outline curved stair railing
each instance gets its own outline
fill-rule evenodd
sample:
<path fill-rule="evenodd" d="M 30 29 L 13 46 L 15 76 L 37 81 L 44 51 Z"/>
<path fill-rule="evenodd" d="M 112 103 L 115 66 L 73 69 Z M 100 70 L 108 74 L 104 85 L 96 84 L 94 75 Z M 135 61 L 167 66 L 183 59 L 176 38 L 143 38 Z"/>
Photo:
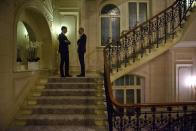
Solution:
<path fill-rule="evenodd" d="M 169 38 L 174 38 L 176 34 L 177 30 L 181 28 L 183 24 L 186 19 L 187 12 L 190 10 L 192 5 L 195 0 L 190 0 L 187 4 L 187 0 L 176 0 L 173 4 L 161 12 L 150 19 L 128 31 L 121 36 L 119 41 L 118 42 L 106 44 L 106 46 L 104 50 L 106 54 L 106 58 L 109 63 L 108 63 L 111 74 L 114 71 L 118 72 L 120 68 L 125 67 L 131 62 L 135 62 L 136 60 L 139 56 L 139 54 L 142 58 L 146 52 L 152 52 L 153 47 L 154 48 L 159 48 L 160 44 L 164 42 L 165 44 Z"/>
<path fill-rule="evenodd" d="M 114 99 L 112 91 L 111 74 L 115 69 L 117 73 L 122 66 L 126 67 L 131 60 L 134 63 L 139 55 L 144 56 L 144 53 L 148 51 L 153 53 L 152 50 L 154 47 L 159 48 L 159 44 L 162 42 L 166 43 L 168 39 L 175 37 L 177 30 L 181 28 L 183 23 L 186 19 L 187 12 L 191 10 L 193 4 L 196 0 L 189 0 L 188 4 L 186 0 L 176 0 L 172 5 L 152 18 L 130 30 L 126 33 L 121 36 L 119 42 L 115 43 L 111 43 L 107 44 L 104 50 L 104 82 L 105 90 L 107 105 L 108 116 L 109 130 L 111 131 L 114 129 L 121 131 L 124 131 L 128 129 L 140 131 L 144 129 L 146 131 L 173 131 L 177 130 L 188 131 L 192 131 L 196 130 L 196 102 L 186 102 L 164 103 L 157 103 L 135 104 L 132 105 L 122 104 L 119 103 Z"/>

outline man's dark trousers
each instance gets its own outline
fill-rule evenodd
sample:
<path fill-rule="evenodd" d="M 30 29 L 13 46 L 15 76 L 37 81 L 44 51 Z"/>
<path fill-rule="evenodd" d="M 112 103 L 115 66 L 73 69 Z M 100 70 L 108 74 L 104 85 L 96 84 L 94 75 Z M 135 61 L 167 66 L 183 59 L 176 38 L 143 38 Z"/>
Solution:
<path fill-rule="evenodd" d="M 78 52 L 78 55 L 80 63 L 81 67 L 80 65 L 81 69 L 81 75 L 85 75 L 85 68 L 84 55 L 86 53 L 82 52 Z"/>
<path fill-rule="evenodd" d="M 69 52 L 63 52 L 59 54 L 61 55 L 60 69 L 60 72 L 62 77 L 65 76 L 69 75 Z M 65 70 L 65 74 L 64 72 Z"/>

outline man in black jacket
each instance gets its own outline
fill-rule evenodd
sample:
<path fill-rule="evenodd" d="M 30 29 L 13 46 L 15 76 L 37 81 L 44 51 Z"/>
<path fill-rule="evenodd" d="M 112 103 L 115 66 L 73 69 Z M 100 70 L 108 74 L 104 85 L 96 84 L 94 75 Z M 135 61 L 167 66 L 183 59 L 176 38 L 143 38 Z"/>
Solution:
<path fill-rule="evenodd" d="M 71 44 L 67 37 L 65 35 L 67 32 L 67 27 L 63 26 L 61 28 L 62 33 L 61 31 L 61 35 L 60 33 L 58 37 L 59 43 L 59 51 L 61 58 L 60 67 L 60 71 L 61 77 L 71 77 L 71 75 L 69 75 L 69 47 L 67 47 Z"/>
<path fill-rule="evenodd" d="M 85 77 L 85 64 L 84 55 L 86 51 L 86 41 L 87 37 L 84 33 L 84 28 L 80 27 L 82 28 L 79 28 L 79 32 L 80 36 L 79 40 L 77 41 L 78 49 L 78 55 L 80 63 L 81 71 L 80 75 L 76 75 L 79 77 Z"/>

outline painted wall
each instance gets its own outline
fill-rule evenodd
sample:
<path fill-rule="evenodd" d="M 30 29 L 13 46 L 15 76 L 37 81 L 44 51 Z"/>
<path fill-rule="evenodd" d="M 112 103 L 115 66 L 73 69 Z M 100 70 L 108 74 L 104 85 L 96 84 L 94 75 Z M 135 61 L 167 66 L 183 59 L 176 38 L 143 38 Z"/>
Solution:
<path fill-rule="evenodd" d="M 165 102 L 169 101 L 169 90 L 171 87 L 169 86 L 170 74 L 169 69 L 170 71 L 170 64 L 172 64 L 168 62 L 170 57 L 169 56 L 169 51 L 165 53 L 147 63 L 130 73 L 137 74 L 144 77 L 145 81 L 145 85 L 144 89 L 145 95 L 145 102 L 149 103 L 150 102 Z"/>
<path fill-rule="evenodd" d="M 8 124 L 10 124 L 10 122 L 15 114 L 17 110 L 19 105 L 23 102 L 26 96 L 29 89 L 34 86 L 35 82 L 40 75 L 40 73 L 38 72 L 15 72 L 16 64 L 16 57 L 17 29 L 17 25 L 19 18 L 20 11 L 23 10 L 28 7 L 36 8 L 36 10 L 43 10 L 39 12 L 44 12 L 45 8 L 44 10 L 43 6 L 41 2 L 37 0 L 32 0 L 27 2 L 25 6 L 23 8 L 23 1 L 21 0 L 16 1 L 14 0 L 1 0 L 0 9 L 0 27 L 2 31 L 0 34 L 0 60 L 1 58 L 0 67 L 0 106 L 0 130 L 3 131 Z M 49 39 L 46 35 L 45 39 Z M 23 39 L 20 35 L 18 36 L 22 39 Z M 44 23 L 39 23 L 42 24 Z"/>
<path fill-rule="evenodd" d="M 183 94 L 178 94 L 179 90 L 179 86 L 183 86 L 181 85 L 177 85 L 176 82 L 177 77 L 184 77 L 182 83 L 184 83 L 187 76 L 176 76 L 176 69 L 177 69 L 176 65 L 179 64 L 192 64 L 192 70 L 194 71 L 193 75 L 196 75 L 195 73 L 196 67 L 196 48 L 191 48 L 187 47 L 179 48 L 175 47 L 170 49 L 170 50 L 154 59 L 147 63 L 139 67 L 135 70 L 131 72 L 130 73 L 130 74 L 134 74 L 142 76 L 145 78 L 145 85 L 144 89 L 145 95 L 145 102 L 149 103 L 150 102 L 165 102 L 178 101 L 182 101 L 182 99 L 179 99 L 179 95 L 182 97 L 188 93 L 189 92 Z M 186 42 L 182 43 L 186 45 Z M 184 87 L 187 88 L 189 87 Z"/>
<path fill-rule="evenodd" d="M 152 0 L 152 16 L 156 15 L 157 14 L 166 8 L 167 4 L 166 5 L 166 0 Z"/>
<path fill-rule="evenodd" d="M 1 117 L 0 124 L 1 129 L 8 119 L 9 112 L 10 113 L 12 110 L 13 101 L 13 97 L 12 90 L 13 92 L 12 85 L 12 63 L 13 59 L 12 57 L 13 53 L 12 49 L 13 43 L 13 36 L 12 38 L 13 32 L 13 28 L 14 15 L 10 12 L 13 11 L 13 10 L 14 5 L 11 3 L 14 1 L 10 0 L 4 1 L 6 0 L 2 1 L 1 0 L 0 9 L 0 28 L 2 29 L 3 33 L 0 33 L 0 41 L 1 39 L 0 46 L 0 60 L 1 58 L 0 67 L 0 88 L 1 92 L 0 97 L 0 105 L 2 105 L 0 108 L 0 113 Z M 8 16 L 9 13 L 9 18 Z"/>

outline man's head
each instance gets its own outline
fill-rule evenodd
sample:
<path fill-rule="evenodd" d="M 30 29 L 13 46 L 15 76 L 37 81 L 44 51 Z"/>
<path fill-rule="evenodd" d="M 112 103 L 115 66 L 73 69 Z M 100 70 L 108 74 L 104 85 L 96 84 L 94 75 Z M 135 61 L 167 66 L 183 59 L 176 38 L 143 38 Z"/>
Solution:
<path fill-rule="evenodd" d="M 62 26 L 61 29 L 61 30 L 63 33 L 67 33 L 67 27 L 66 26 Z"/>
<path fill-rule="evenodd" d="M 81 27 L 79 29 L 79 33 L 81 36 L 84 32 L 84 29 L 85 28 Z"/>

